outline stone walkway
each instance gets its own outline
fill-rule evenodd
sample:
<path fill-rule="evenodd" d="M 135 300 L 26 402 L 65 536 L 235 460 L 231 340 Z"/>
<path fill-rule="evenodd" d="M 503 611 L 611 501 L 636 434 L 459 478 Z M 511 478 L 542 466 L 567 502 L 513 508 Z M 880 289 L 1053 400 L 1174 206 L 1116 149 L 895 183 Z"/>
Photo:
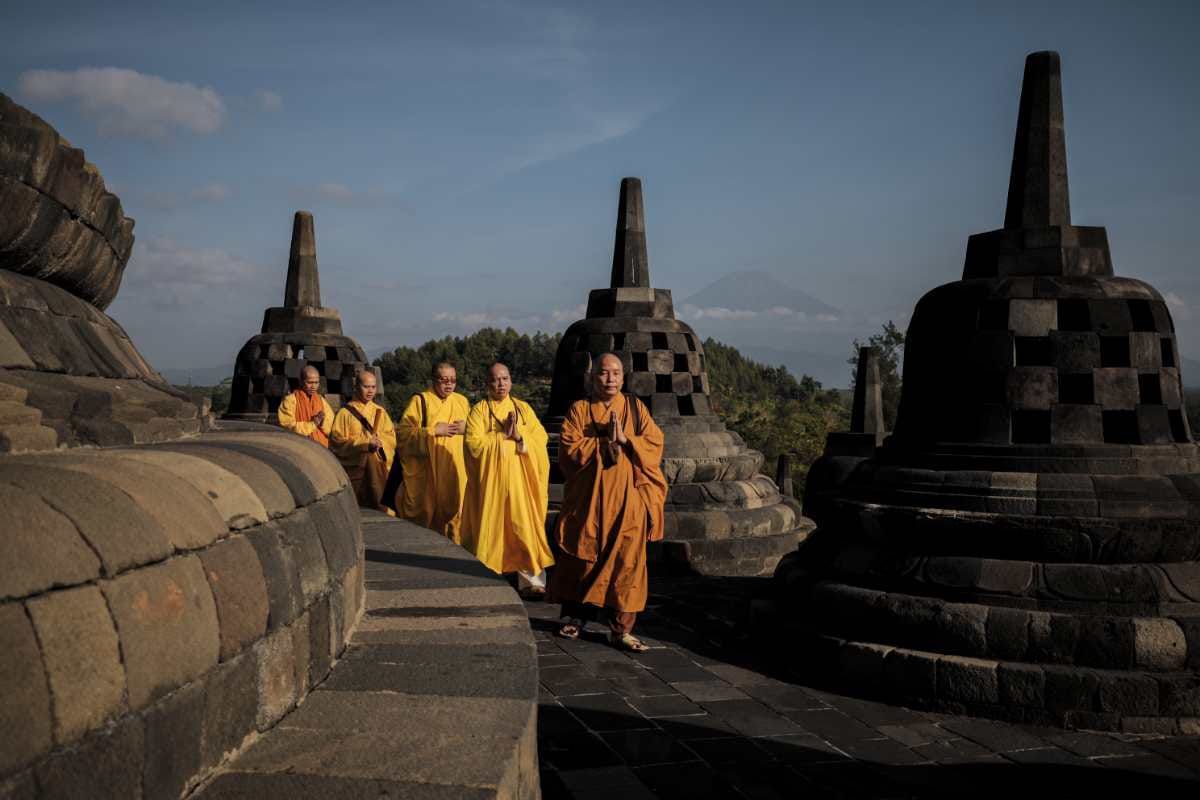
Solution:
<path fill-rule="evenodd" d="M 623 654 L 608 646 L 594 623 L 578 642 L 556 637 L 558 607 L 540 603 L 526 604 L 538 649 L 541 687 L 538 742 L 544 800 L 610 798 L 964 797 L 1013 797 L 1065 785 L 1105 797 L 1121 791 L 1194 793 L 1200 790 L 1200 739 L 1072 732 L 920 712 L 838 695 L 782 681 L 731 635 L 731 622 L 766 579 L 666 579 L 652 579 L 652 599 L 636 631 L 654 648 L 642 655 Z"/>

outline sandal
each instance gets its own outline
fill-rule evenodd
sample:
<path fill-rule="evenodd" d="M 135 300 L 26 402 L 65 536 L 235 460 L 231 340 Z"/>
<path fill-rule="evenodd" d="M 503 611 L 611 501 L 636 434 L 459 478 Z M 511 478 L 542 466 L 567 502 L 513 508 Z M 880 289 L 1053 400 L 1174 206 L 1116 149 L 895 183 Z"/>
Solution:
<path fill-rule="evenodd" d="M 570 619 L 562 625 L 561 625 L 557 633 L 559 637 L 571 640 L 577 640 L 579 637 L 584 626 L 583 620 Z"/>
<path fill-rule="evenodd" d="M 618 634 L 614 632 L 609 632 L 609 642 L 613 647 L 626 652 L 640 653 L 648 651 L 650 648 L 644 643 L 632 635 L 627 633 Z"/>
<path fill-rule="evenodd" d="M 547 595 L 546 589 L 539 587 L 527 587 L 518 591 L 519 596 L 524 600 L 529 601 L 544 601 Z"/>

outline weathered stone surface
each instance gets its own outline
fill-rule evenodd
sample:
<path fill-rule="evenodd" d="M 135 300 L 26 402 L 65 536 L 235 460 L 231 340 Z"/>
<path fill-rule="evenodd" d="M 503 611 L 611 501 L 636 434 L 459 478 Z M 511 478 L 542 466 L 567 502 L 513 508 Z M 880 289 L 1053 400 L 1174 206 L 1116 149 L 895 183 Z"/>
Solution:
<path fill-rule="evenodd" d="M 53 702 L 55 742 L 69 744 L 124 709 L 125 678 L 117 635 L 104 598 L 98 588 L 89 586 L 50 593 L 29 601 L 28 607 L 40 644 Z"/>
<path fill-rule="evenodd" d="M 314 524 L 308 509 L 300 509 L 285 518 L 271 523 L 282 545 L 289 550 L 298 574 L 304 605 L 308 605 L 325 592 L 330 580 L 329 570 L 320 536 Z"/>
<path fill-rule="evenodd" d="M 211 500 L 229 528 L 242 529 L 267 521 L 268 513 L 262 502 L 250 487 L 240 477 L 203 458 L 154 448 L 121 451 L 121 457 L 144 462 L 173 474 L 193 486 Z"/>
<path fill-rule="evenodd" d="M 211 547 L 200 554 L 215 603 L 220 626 L 220 659 L 225 660 L 259 638 L 266 632 L 269 608 L 266 583 L 255 549 L 246 537 L 239 536 Z"/>
<path fill-rule="evenodd" d="M 227 447 L 211 447 L 206 445 L 189 443 L 178 445 L 169 445 L 162 448 L 199 457 L 218 466 L 239 477 L 254 493 L 265 509 L 269 518 L 275 518 L 290 514 L 297 506 L 285 482 L 276 471 L 262 461 Z"/>
<path fill-rule="evenodd" d="M 52 742 L 51 700 L 46 675 L 34 630 L 21 605 L 17 603 L 0 604 L 0 683 L 9 688 L 0 697 L 0 729 L 10 733 L 0 738 L 0 774 L 7 774 L 29 763 L 36 757 L 49 750 Z M 11 734 L 20 730 L 20 736 Z"/>
<path fill-rule="evenodd" d="M 21 564 L 21 569 L 0 569 L 0 598 L 19 598 L 56 586 L 69 586 L 99 577 L 100 562 L 68 518 L 50 507 L 42 500 L 11 484 L 0 484 L 0 506 L 5 509 L 7 523 L 0 535 L 0 564 Z"/>
<path fill-rule="evenodd" d="M 69 519 L 100 558 L 105 575 L 112 576 L 133 566 L 160 560 L 170 553 L 173 549 L 166 533 L 134 500 L 111 484 L 77 472 L 25 461 L 13 462 L 0 463 L 0 481 L 23 488 Z"/>
<path fill-rule="evenodd" d="M 267 525 L 252 530 L 247 533 L 247 538 L 255 549 L 265 580 L 268 598 L 270 630 L 275 630 L 295 619 L 303 607 L 303 596 L 301 591 L 299 575 L 290 548 L 282 544 L 274 526 Z"/>
<path fill-rule="evenodd" d="M 256 723 L 260 731 L 271 727 L 283 717 L 297 701 L 297 691 L 294 648 L 291 631 L 283 629 L 271 634 L 255 646 L 257 669 L 258 713 Z"/>
<path fill-rule="evenodd" d="M 142 708 L 157 698 L 198 677 L 217 663 L 220 645 L 219 628 L 214 601 L 200 559 L 195 556 L 187 556 L 125 574 L 103 588 L 119 633 L 126 674 L 130 707 L 135 710 Z"/>
<path fill-rule="evenodd" d="M 132 498 L 139 508 L 155 520 L 175 548 L 182 550 L 194 549 L 207 546 L 228 533 L 228 528 L 211 501 L 191 484 L 170 473 L 130 459 L 124 459 L 114 454 L 104 454 L 98 457 L 90 454 L 82 454 L 78 457 L 63 460 L 63 469 L 84 473 L 113 485 Z"/>
<path fill-rule="evenodd" d="M 253 649 L 230 661 L 220 664 L 207 678 L 205 682 L 202 763 L 207 767 L 217 764 L 229 753 L 237 749 L 246 737 L 256 730 L 258 711 L 258 665 L 256 653 Z"/>
<path fill-rule="evenodd" d="M 201 753 L 204 732 L 205 704 L 204 691 L 200 685 L 193 684 L 177 692 L 149 709 L 145 716 L 145 735 L 147 744 L 143 772 L 143 797 L 178 798 L 191 778 L 199 774 L 202 768 Z"/>
<path fill-rule="evenodd" d="M 95 732 L 73 749 L 62 751 L 36 766 L 36 774 L 42 796 L 60 798 L 105 797 L 137 798 L 142 796 L 142 769 L 146 743 L 143 721 L 139 716 L 125 718 L 113 728 Z"/>

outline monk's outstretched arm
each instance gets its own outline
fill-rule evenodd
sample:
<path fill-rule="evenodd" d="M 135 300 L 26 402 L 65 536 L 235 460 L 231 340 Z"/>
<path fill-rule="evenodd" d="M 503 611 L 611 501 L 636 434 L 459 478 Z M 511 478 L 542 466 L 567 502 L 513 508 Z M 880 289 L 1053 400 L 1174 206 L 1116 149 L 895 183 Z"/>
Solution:
<path fill-rule="evenodd" d="M 294 394 L 289 394 L 283 398 L 278 410 L 278 421 L 281 427 L 303 436 L 312 434 L 316 427 L 311 421 L 299 421 L 296 417 L 297 400 Z"/>
<path fill-rule="evenodd" d="M 369 450 L 370 437 L 362 426 L 347 409 L 343 408 L 337 412 L 330 434 L 331 445 L 337 453 L 346 457 L 365 454 Z"/>
<path fill-rule="evenodd" d="M 581 414 L 578 406 L 573 405 L 569 410 L 564 420 L 560 435 L 559 456 L 559 464 L 565 475 L 572 475 L 591 463 L 596 456 L 599 442 L 597 438 L 589 433 L 590 420 L 586 413 Z"/>
<path fill-rule="evenodd" d="M 420 396 L 414 395 L 410 400 L 404 412 L 396 429 L 397 445 L 399 452 L 405 455 L 427 455 L 430 429 L 421 427 Z"/>
<path fill-rule="evenodd" d="M 664 445 L 664 435 L 643 404 L 637 415 L 630 414 L 630 420 L 626 426 L 626 437 L 629 443 L 627 450 L 635 464 L 644 470 L 657 470 L 661 463 Z M 634 419 L 640 417 L 640 426 L 635 430 Z M 635 399 L 631 402 L 639 402 Z"/>
<path fill-rule="evenodd" d="M 397 437 L 396 430 L 390 417 L 385 410 L 380 416 L 380 420 L 376 432 L 380 440 L 388 463 L 392 461 L 395 455 L 397 446 Z"/>
<path fill-rule="evenodd" d="M 496 447 L 504 446 L 506 440 L 502 431 L 493 431 L 490 416 L 485 402 L 479 402 L 471 410 L 467 419 L 467 425 L 464 438 L 464 445 L 466 450 L 472 458 L 479 459 Z M 515 443 L 508 443 L 515 451 Z"/>

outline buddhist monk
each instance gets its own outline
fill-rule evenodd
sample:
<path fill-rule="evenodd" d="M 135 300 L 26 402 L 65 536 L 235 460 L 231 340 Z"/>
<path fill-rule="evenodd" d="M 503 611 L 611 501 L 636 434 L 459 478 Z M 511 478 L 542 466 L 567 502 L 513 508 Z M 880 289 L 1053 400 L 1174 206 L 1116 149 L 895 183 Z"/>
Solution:
<path fill-rule="evenodd" d="M 330 435 L 331 449 L 341 462 L 353 485 L 360 506 L 393 513 L 384 505 L 382 495 L 396 447 L 395 429 L 387 411 L 373 401 L 377 392 L 377 380 L 373 371 L 363 370 L 355 376 L 355 397 L 344 405 L 335 417 Z"/>
<path fill-rule="evenodd" d="M 285 429 L 309 438 L 325 447 L 329 447 L 329 436 L 334 420 L 334 414 L 330 405 L 319 392 L 320 382 L 320 374 L 313 366 L 306 366 L 302 371 L 301 386 L 283 399 L 278 410 L 278 423 Z"/>
<path fill-rule="evenodd" d="M 508 368 L 500 362 L 489 367 L 486 389 L 488 397 L 473 406 L 467 419 L 464 443 L 468 482 L 462 515 L 462 545 L 476 555 L 481 562 L 497 573 L 517 573 L 520 592 L 525 599 L 545 598 L 545 568 L 553 563 L 545 531 L 548 497 L 549 461 L 547 451 L 547 435 L 529 404 L 510 396 L 512 380 Z"/>
<path fill-rule="evenodd" d="M 455 392 L 457 381 L 456 367 L 444 362 L 433 367 L 431 388 L 413 396 L 404 412 L 397 429 L 398 452 L 403 472 L 401 495 L 397 500 L 398 516 L 439 532 L 461 545 L 460 514 L 467 483 L 463 447 L 469 404 L 464 396 Z"/>
<path fill-rule="evenodd" d="M 620 649 L 639 653 L 648 647 L 631 634 L 637 613 L 645 609 L 648 587 L 646 542 L 662 539 L 667 483 L 660 467 L 665 439 L 644 404 L 635 397 L 622 394 L 623 364 L 618 357 L 608 352 L 595 361 L 591 378 L 592 397 L 571 404 L 563 424 L 559 447 L 559 463 L 565 478 L 563 503 L 554 534 L 560 553 L 549 590 L 549 601 L 562 603 L 562 623 L 558 635 L 577 639 L 586 622 L 602 612 L 609 626 L 609 642 Z"/>

